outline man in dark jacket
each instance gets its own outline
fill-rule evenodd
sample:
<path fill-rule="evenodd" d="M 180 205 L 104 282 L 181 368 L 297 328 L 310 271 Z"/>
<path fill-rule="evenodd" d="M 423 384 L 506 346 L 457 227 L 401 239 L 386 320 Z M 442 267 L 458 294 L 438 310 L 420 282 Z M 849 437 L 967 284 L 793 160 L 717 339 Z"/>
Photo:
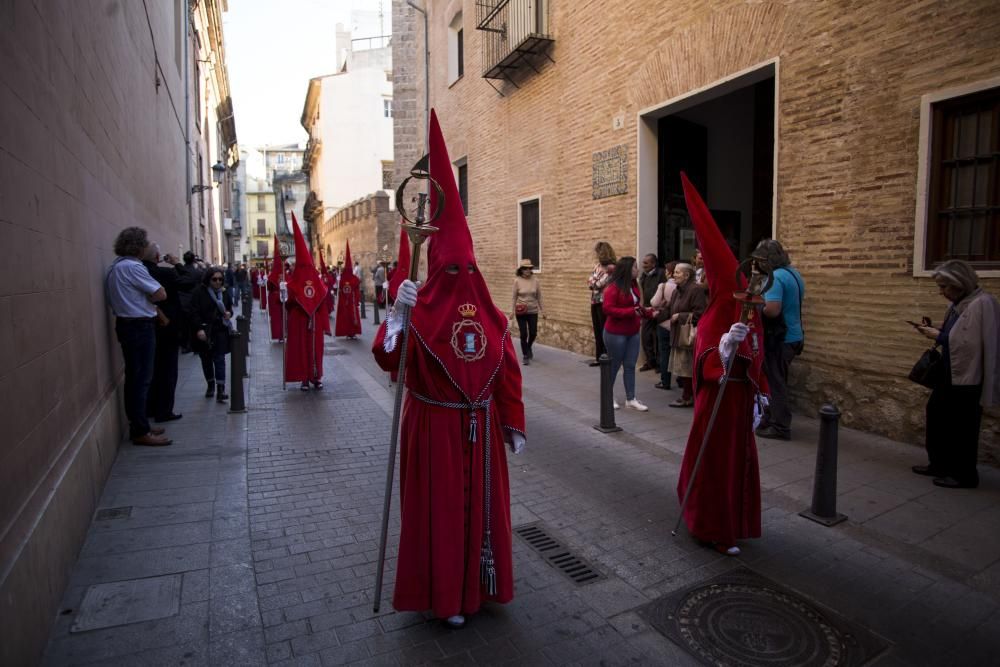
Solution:
<path fill-rule="evenodd" d="M 664 279 L 663 270 L 659 265 L 658 257 L 654 254 L 647 254 L 642 258 L 641 272 L 638 278 L 641 291 L 642 303 L 641 305 L 648 308 L 652 298 L 655 294 L 659 285 Z M 645 357 L 645 363 L 638 370 L 646 371 L 658 368 L 658 342 L 656 329 L 658 325 L 655 319 L 643 319 L 640 337 L 641 346 Z"/>
<path fill-rule="evenodd" d="M 173 412 L 175 393 L 178 376 L 178 359 L 180 343 L 180 337 L 185 329 L 183 312 L 180 304 L 178 287 L 179 277 L 174 267 L 160 266 L 159 246 L 151 243 L 147 248 L 142 261 L 152 277 L 163 286 L 166 292 L 166 299 L 157 304 L 158 312 L 155 334 L 156 338 L 153 375 L 147 399 L 147 413 L 156 421 L 160 423 L 179 419 L 183 416 Z"/>
<path fill-rule="evenodd" d="M 183 254 L 183 264 L 175 264 L 175 269 L 178 277 L 177 286 L 179 303 L 182 313 L 186 313 L 190 310 L 193 291 L 202 283 L 203 271 L 195 264 L 200 259 L 190 250 Z M 188 328 L 186 320 L 180 333 L 181 349 L 184 354 L 190 352 L 190 340 L 193 333 Z"/>

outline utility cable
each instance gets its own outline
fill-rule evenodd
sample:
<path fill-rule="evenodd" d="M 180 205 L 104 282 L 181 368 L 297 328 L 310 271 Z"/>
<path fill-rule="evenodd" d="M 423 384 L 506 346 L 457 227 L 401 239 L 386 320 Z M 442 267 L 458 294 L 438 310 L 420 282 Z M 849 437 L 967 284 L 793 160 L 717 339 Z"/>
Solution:
<path fill-rule="evenodd" d="M 167 83 L 159 58 L 154 35 L 150 19 L 146 0 L 142 0 L 146 20 L 154 53 L 155 66 L 158 72 L 157 76 L 162 84 L 166 89 L 171 106 L 178 124 L 181 135 L 185 142 L 187 142 L 187 137 L 169 86 Z M 184 48 L 189 48 L 190 46 L 185 38 L 184 43 Z"/>

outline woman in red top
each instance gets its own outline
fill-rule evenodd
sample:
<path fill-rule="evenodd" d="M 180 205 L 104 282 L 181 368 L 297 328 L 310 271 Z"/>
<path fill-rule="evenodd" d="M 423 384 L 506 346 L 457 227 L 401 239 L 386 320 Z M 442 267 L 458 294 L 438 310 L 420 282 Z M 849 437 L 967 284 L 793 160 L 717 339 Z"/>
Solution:
<path fill-rule="evenodd" d="M 635 398 L 635 367 L 637 362 L 640 342 L 639 335 L 642 318 L 652 316 L 652 311 L 642 307 L 639 287 L 636 279 L 638 272 L 635 258 L 627 256 L 619 259 L 614 271 L 604 291 L 603 300 L 603 310 L 605 318 L 603 337 L 611 363 L 613 384 L 619 368 L 623 366 L 623 379 L 626 395 L 625 406 L 644 412 L 649 408 Z M 615 400 L 614 407 L 619 409 L 619 404 Z"/>

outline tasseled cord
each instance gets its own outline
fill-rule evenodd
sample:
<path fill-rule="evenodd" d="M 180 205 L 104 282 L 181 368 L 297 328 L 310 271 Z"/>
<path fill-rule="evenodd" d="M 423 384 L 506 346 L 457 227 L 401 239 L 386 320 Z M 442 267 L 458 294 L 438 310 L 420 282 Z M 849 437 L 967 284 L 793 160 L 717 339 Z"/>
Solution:
<path fill-rule="evenodd" d="M 495 596 L 497 591 L 497 578 L 495 564 L 492 551 L 490 533 L 485 532 L 481 553 L 481 582 L 485 585 L 487 592 L 490 596 Z"/>
<path fill-rule="evenodd" d="M 478 420 L 477 415 L 475 411 L 473 411 L 470 420 L 470 424 L 469 441 L 473 443 L 477 442 Z"/>

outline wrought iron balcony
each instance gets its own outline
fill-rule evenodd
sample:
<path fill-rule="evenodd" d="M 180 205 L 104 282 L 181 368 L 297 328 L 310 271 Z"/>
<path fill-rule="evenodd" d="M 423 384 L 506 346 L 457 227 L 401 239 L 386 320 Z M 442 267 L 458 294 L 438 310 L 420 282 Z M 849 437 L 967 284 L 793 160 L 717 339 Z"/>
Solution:
<path fill-rule="evenodd" d="M 547 52 L 555 40 L 548 33 L 547 0 L 476 0 L 476 26 L 483 34 L 483 78 L 507 81 L 517 87 L 514 77 L 518 70 L 526 66 L 538 73 L 537 63 L 543 58 L 553 61 Z"/>

